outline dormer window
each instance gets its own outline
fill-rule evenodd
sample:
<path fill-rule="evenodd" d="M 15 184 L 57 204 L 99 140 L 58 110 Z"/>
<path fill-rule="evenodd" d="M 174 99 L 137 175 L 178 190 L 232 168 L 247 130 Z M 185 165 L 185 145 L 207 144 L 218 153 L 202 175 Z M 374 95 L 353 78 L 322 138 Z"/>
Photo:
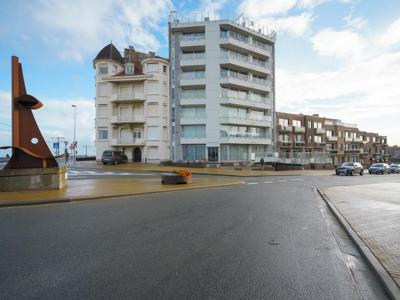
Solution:
<path fill-rule="evenodd" d="M 127 63 L 125 67 L 125 73 L 128 75 L 133 75 L 134 73 L 134 64 L 130 63 Z"/>
<path fill-rule="evenodd" d="M 99 64 L 99 74 L 108 74 L 108 64 Z"/>

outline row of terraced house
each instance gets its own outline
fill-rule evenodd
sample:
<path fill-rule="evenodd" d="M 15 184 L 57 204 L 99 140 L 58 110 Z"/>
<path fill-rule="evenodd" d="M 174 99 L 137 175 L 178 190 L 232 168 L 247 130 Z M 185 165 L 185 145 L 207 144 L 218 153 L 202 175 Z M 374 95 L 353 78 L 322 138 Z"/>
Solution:
<path fill-rule="evenodd" d="M 153 52 L 143 53 L 129 47 L 120 52 L 112 43 L 103 48 L 92 62 L 96 72 L 96 117 L 95 121 L 96 135 L 96 159 L 100 159 L 104 150 L 122 150 L 130 161 L 156 163 L 167 161 L 204 161 L 210 164 L 230 164 L 239 162 L 258 161 L 262 158 L 266 160 L 278 157 L 277 152 L 290 153 L 302 151 L 310 154 L 326 150 L 334 156 L 333 163 L 345 160 L 364 159 L 364 152 L 383 155 L 384 148 L 376 148 L 382 137 L 359 133 L 355 127 L 339 131 L 341 121 L 311 116 L 296 117 L 275 112 L 275 33 L 256 31 L 245 24 L 227 20 L 212 21 L 208 19 L 184 22 L 176 16 L 172 16 L 169 23 L 169 59 L 160 57 Z M 361 135 L 363 140 L 369 137 L 372 141 L 364 144 L 357 142 Z"/>

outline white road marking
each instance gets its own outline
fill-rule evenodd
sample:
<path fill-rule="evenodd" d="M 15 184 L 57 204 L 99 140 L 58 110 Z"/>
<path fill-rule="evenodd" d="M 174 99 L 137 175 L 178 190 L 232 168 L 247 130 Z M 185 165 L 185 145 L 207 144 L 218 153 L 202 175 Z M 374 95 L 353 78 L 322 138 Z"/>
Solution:
<path fill-rule="evenodd" d="M 304 181 L 304 179 L 288 179 L 291 181 Z"/>
<path fill-rule="evenodd" d="M 264 183 L 273 183 L 273 181 L 264 181 Z"/>
<path fill-rule="evenodd" d="M 287 182 L 289 180 L 283 179 L 279 180 L 277 181 L 279 182 Z"/>
<path fill-rule="evenodd" d="M 68 173 L 69 175 L 74 177 L 81 176 L 108 176 L 112 175 L 123 176 L 153 176 L 156 174 L 140 173 L 132 173 L 124 172 L 118 173 L 120 172 L 109 172 L 111 171 L 105 172 L 100 172 L 83 170 L 83 171 L 70 170 Z"/>
<path fill-rule="evenodd" d="M 258 182 L 247 182 L 248 185 L 254 185 L 258 184 Z"/>

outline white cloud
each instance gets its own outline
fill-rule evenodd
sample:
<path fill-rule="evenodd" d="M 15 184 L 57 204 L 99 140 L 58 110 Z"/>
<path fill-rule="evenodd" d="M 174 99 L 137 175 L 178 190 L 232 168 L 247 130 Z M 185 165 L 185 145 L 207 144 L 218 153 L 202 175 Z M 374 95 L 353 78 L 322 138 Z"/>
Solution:
<path fill-rule="evenodd" d="M 381 38 L 381 43 L 386 46 L 390 46 L 400 43 L 400 18 L 395 21 L 388 27 L 386 31 Z"/>
<path fill-rule="evenodd" d="M 54 137 L 65 137 L 69 142 L 73 141 L 73 130 L 74 114 L 72 104 L 77 106 L 76 140 L 78 141 L 78 154 L 83 154 L 85 150 L 85 146 L 87 143 L 89 154 L 94 154 L 94 141 L 95 137 L 94 126 L 95 111 L 94 104 L 94 100 L 86 99 L 46 99 L 38 97 L 44 103 L 43 107 L 37 110 L 33 110 L 33 113 L 44 138 L 48 143 L 52 142 Z M 11 94 L 6 91 L 0 91 L 0 106 L 3 108 L 0 112 L 1 123 L 0 128 L 0 145 L 11 145 Z"/>
<path fill-rule="evenodd" d="M 400 127 L 397 116 L 400 111 L 400 91 L 398 87 L 400 80 L 400 51 L 390 51 L 389 47 L 378 45 L 373 46 L 366 41 L 377 40 L 376 36 L 363 35 L 350 30 L 337 31 L 329 28 L 320 31 L 310 39 L 317 54 L 326 57 L 335 57 L 339 62 L 334 70 L 319 72 L 293 72 L 286 70 L 278 70 L 276 75 L 278 102 L 278 109 L 284 111 L 311 113 L 318 113 L 325 116 L 341 119 L 345 122 L 358 123 L 360 129 L 376 132 L 387 136 L 390 144 L 400 144 Z"/>
<path fill-rule="evenodd" d="M 322 30 L 312 37 L 311 40 L 314 50 L 319 54 L 323 56 L 327 56 L 343 58 L 348 59 L 359 59 L 363 57 L 366 53 L 366 49 L 368 45 L 366 41 L 357 33 L 350 30 L 337 31 L 331 28 L 327 28 Z"/>
<path fill-rule="evenodd" d="M 61 59 L 69 59 L 81 62 L 84 55 L 98 51 L 111 40 L 117 45 L 125 46 L 132 44 L 141 50 L 158 50 L 161 45 L 154 33 L 159 31 L 162 20 L 165 20 L 172 5 L 171 0 L 155 0 L 151 1 L 143 0 L 87 0 L 83 1 L 77 0 L 64 1 L 50 0 L 38 0 L 31 4 L 31 13 L 35 21 L 39 25 L 43 40 L 58 49 L 62 49 L 59 55 Z"/>
<path fill-rule="evenodd" d="M 197 10 L 198 12 L 210 17 L 210 19 L 220 19 L 220 11 L 222 10 L 224 6 L 227 2 L 227 0 L 202 0 L 198 9 Z"/>
<path fill-rule="evenodd" d="M 351 14 L 350 14 L 342 19 L 345 21 L 345 26 L 350 29 L 353 30 L 358 31 L 362 29 L 367 24 L 367 20 L 363 18 L 359 17 L 355 17 Z"/>
<path fill-rule="evenodd" d="M 245 13 L 247 17 L 257 20 L 261 18 L 270 17 L 280 15 L 286 15 L 288 11 L 296 6 L 297 0 L 282 0 L 278 1 L 272 0 L 244 0 L 239 6 L 238 10 Z"/>

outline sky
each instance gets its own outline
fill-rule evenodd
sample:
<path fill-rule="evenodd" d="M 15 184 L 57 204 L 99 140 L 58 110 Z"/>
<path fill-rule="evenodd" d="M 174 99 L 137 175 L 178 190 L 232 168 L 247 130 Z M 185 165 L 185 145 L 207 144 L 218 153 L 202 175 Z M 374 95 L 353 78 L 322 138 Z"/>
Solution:
<path fill-rule="evenodd" d="M 348 123 L 357 123 L 360 129 L 387 135 L 389 145 L 400 144 L 400 0 L 237 0 L 233 1 L 221 0 L 181 1 L 159 0 L 84 0 L 30 0 L 4 0 L 0 13 L 0 145 L 10 145 L 11 55 L 19 56 L 22 63 L 28 93 L 44 102 L 44 107 L 33 112 L 46 140 L 50 143 L 57 137 L 64 137 L 68 142 L 73 140 L 73 105 L 77 105 L 77 128 L 78 154 L 85 154 L 87 144 L 88 154 L 94 154 L 94 120 L 95 116 L 94 99 L 95 95 L 93 59 L 100 50 L 111 41 L 122 51 L 124 47 L 131 45 L 140 51 L 154 51 L 159 55 L 168 57 L 168 16 L 171 10 L 187 16 L 192 15 L 236 19 L 241 16 L 254 23 L 257 28 L 277 31 L 276 54 L 276 103 L 278 111 L 309 114 L 318 113 L 323 116 L 340 119 Z"/>

